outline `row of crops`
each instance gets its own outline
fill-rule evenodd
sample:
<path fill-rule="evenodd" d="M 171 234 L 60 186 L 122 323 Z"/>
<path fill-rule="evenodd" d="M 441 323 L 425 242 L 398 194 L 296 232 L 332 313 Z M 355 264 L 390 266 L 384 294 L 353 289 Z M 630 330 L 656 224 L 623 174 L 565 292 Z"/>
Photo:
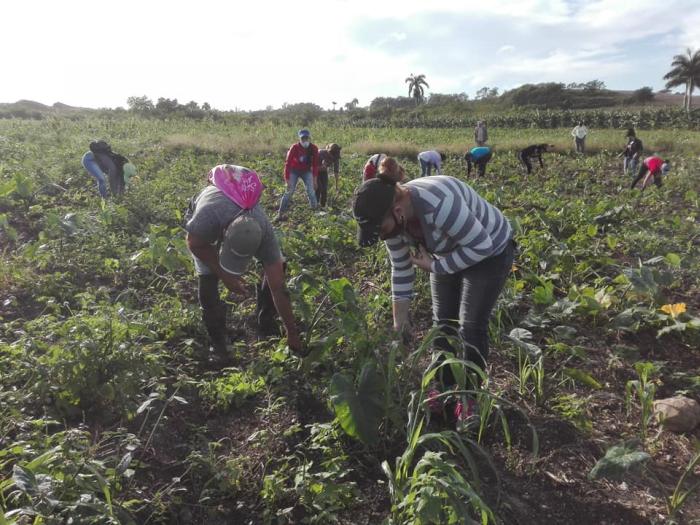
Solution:
<path fill-rule="evenodd" d="M 477 118 L 487 119 L 489 126 L 511 128 L 554 128 L 574 126 L 581 120 L 589 126 L 599 128 L 623 128 L 631 126 L 641 129 L 674 128 L 687 129 L 700 129 L 700 110 L 694 110 L 690 114 L 679 108 L 663 108 L 661 109 L 644 109 L 635 111 L 618 109 L 610 110 L 587 110 L 583 111 L 567 110 L 522 110 L 486 115 L 462 115 L 450 117 L 432 117 L 421 114 L 388 118 L 376 118 L 359 115 L 337 122 L 342 125 L 350 126 L 380 128 L 392 127 L 411 128 L 460 128 L 473 126 Z"/>

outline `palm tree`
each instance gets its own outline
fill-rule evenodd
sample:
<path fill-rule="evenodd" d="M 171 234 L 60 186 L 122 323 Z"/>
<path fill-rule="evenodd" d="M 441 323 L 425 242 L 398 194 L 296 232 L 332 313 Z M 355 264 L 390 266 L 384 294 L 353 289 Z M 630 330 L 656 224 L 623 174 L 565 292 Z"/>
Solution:
<path fill-rule="evenodd" d="M 700 49 L 694 52 L 688 47 L 685 54 L 675 55 L 671 64 L 672 68 L 663 78 L 667 80 L 666 87 L 671 88 L 685 85 L 684 103 L 684 108 L 689 112 L 692 105 L 692 94 L 696 86 L 700 86 Z"/>
<path fill-rule="evenodd" d="M 359 102 L 357 98 L 353 98 L 352 101 L 349 102 L 345 104 L 345 108 L 349 111 L 350 111 L 356 108 L 359 104 Z"/>
<path fill-rule="evenodd" d="M 332 103 L 333 107 L 333 111 L 335 111 L 337 103 L 338 102 L 334 101 Z"/>
<path fill-rule="evenodd" d="M 427 89 L 429 86 L 425 79 L 425 74 L 416 75 L 412 74 L 404 81 L 409 84 L 408 89 L 408 96 L 413 97 L 417 105 L 424 100 L 424 85 Z"/>

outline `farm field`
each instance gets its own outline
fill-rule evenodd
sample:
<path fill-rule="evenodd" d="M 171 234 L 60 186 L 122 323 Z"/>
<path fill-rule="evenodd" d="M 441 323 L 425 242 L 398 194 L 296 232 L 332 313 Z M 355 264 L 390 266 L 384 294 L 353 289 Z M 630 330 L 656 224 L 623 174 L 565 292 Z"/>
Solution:
<path fill-rule="evenodd" d="M 681 435 L 662 429 L 651 415 L 651 402 L 679 394 L 700 400 L 700 132 L 668 129 L 637 130 L 647 152 L 661 152 L 674 166 L 662 189 L 632 190 L 617 155 L 624 147 L 624 129 L 592 129 L 586 156 L 574 156 L 568 129 L 488 129 L 495 154 L 485 178 L 468 181 L 512 221 L 520 253 L 493 315 L 488 380 L 479 394 L 483 425 L 464 437 L 429 416 L 424 395 L 433 369 L 429 281 L 420 271 L 412 311 L 415 333 L 408 345 L 396 339 L 391 328 L 390 269 L 384 246 L 359 251 L 349 206 L 367 155 L 382 151 L 398 156 L 412 178 L 419 174 L 414 155 L 432 147 L 448 153 L 445 174 L 467 179 L 461 155 L 471 144 L 472 129 L 337 128 L 320 122 L 309 126 L 316 144 L 336 142 L 343 146 L 339 192 L 329 189 L 329 209 L 312 214 L 299 186 L 289 220 L 275 226 L 288 264 L 289 291 L 312 353 L 302 360 L 290 353 L 283 338 L 255 338 L 255 274 L 246 278 L 251 294 L 243 299 L 229 296 L 233 365 L 222 369 L 206 361 L 206 333 L 201 322 L 192 264 L 185 244 L 182 220 L 188 200 L 204 186 L 206 171 L 224 161 L 256 169 L 267 186 L 262 203 L 272 218 L 282 197 L 284 153 L 296 137 L 296 128 L 281 124 L 231 125 L 221 122 L 127 118 L 0 120 L 0 524 L 73 523 L 341 524 L 420 523 L 597 524 L 700 523 L 700 494 L 687 491 L 700 481 L 700 428 Z M 139 168 L 124 198 L 103 202 L 79 160 L 93 138 L 105 138 Z M 544 168 L 526 177 L 517 164 L 515 149 L 544 142 L 556 145 Z M 596 464 L 616 445 L 619 457 Z"/>

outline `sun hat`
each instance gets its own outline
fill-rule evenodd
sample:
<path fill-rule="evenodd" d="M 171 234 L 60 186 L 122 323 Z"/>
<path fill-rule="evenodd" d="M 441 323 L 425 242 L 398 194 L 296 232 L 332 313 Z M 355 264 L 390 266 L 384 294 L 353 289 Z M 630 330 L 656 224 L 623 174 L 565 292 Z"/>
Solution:
<path fill-rule="evenodd" d="M 258 250 L 262 240 L 262 230 L 257 220 L 248 214 L 243 214 L 235 219 L 226 229 L 224 235 L 224 239 L 220 251 L 220 266 L 227 272 L 236 275 L 240 275 L 244 274 L 251 259 Z"/>
<path fill-rule="evenodd" d="M 378 241 L 382 221 L 393 203 L 396 190 L 395 183 L 384 179 L 375 178 L 365 182 L 356 190 L 353 201 L 353 214 L 358 224 L 358 242 L 361 247 L 371 246 Z"/>

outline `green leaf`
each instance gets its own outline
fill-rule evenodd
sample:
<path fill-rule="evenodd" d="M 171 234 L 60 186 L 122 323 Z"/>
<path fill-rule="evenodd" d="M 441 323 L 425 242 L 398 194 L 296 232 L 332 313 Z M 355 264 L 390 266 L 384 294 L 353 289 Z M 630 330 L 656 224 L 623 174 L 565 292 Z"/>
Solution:
<path fill-rule="evenodd" d="M 645 462 L 650 459 L 650 455 L 645 452 L 636 449 L 637 442 L 631 441 L 614 446 L 606 451 L 605 456 L 598 461 L 587 477 L 592 480 L 594 479 L 605 478 L 617 480 L 621 479 L 626 473 L 636 470 Z"/>
<path fill-rule="evenodd" d="M 669 265 L 679 269 L 680 266 L 681 260 L 680 256 L 674 253 L 668 253 L 665 257 L 665 259 Z"/>
<path fill-rule="evenodd" d="M 564 368 L 564 374 L 579 383 L 585 385 L 589 387 L 597 390 L 602 388 L 602 385 L 589 374 L 582 370 L 574 368 Z"/>
<path fill-rule="evenodd" d="M 337 373 L 332 377 L 330 389 L 331 402 L 337 418 L 345 432 L 349 435 L 362 441 L 367 444 L 375 444 L 379 438 L 379 426 L 383 417 L 384 397 L 384 382 L 381 375 L 377 371 L 375 363 L 369 362 L 364 365 L 360 373 L 357 388 L 352 379 L 345 374 Z"/>
<path fill-rule="evenodd" d="M 16 464 L 13 467 L 13 473 L 12 477 L 15 484 L 19 490 L 28 494 L 32 494 L 36 492 L 37 484 L 36 478 L 33 472 Z"/>

